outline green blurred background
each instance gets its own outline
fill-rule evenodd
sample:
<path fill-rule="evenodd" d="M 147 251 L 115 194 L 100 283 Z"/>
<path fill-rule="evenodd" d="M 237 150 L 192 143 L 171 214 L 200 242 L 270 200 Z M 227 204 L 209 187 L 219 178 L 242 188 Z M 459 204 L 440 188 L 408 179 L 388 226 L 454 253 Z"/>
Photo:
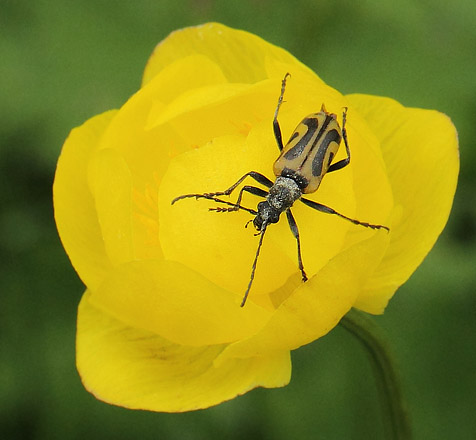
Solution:
<path fill-rule="evenodd" d="M 449 224 L 433 251 L 407 284 L 400 289 L 383 316 L 374 318 L 387 332 L 399 360 L 416 438 L 441 439 L 476 439 L 476 273 L 476 149 L 476 2 L 432 0 L 240 1 L 187 0 L 164 1 L 48 0 L 0 0 L 0 435 L 0 439 L 210 439 L 358 439 L 383 438 L 379 405 L 369 363 L 355 340 L 340 327 L 322 339 L 293 353 L 293 380 L 286 389 L 258 390 L 209 410 L 183 414 L 160 414 L 128 410 L 101 403 L 83 389 L 74 366 L 75 311 L 83 289 L 62 248 L 53 221 L 51 189 L 57 157 L 69 130 L 95 114 L 121 106 L 139 86 L 143 67 L 154 46 L 172 30 L 213 20 L 249 31 L 285 48 L 319 73 L 324 80 L 344 93 L 357 92 L 390 96 L 406 105 L 441 110 L 451 117 L 459 131 L 462 165 L 458 191 Z"/>

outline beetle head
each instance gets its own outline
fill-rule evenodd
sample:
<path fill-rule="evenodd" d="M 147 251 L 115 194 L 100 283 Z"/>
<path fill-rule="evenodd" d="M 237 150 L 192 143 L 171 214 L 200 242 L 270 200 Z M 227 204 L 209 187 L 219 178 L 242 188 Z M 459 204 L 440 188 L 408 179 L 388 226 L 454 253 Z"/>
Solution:
<path fill-rule="evenodd" d="M 259 231 L 262 231 L 264 224 L 266 228 L 266 226 L 271 223 L 276 223 L 279 221 L 280 211 L 276 210 L 276 209 L 269 205 L 268 201 L 263 201 L 258 204 L 257 209 L 258 209 L 258 213 L 254 219 L 253 222 L 254 227 Z"/>

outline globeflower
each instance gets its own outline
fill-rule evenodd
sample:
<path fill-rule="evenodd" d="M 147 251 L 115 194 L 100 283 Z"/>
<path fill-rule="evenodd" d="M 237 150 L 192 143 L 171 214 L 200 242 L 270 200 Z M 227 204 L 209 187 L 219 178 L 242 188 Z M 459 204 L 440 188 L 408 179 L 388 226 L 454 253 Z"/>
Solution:
<path fill-rule="evenodd" d="M 55 219 L 63 245 L 86 290 L 78 309 L 77 366 L 85 387 L 100 400 L 130 408 L 174 412 L 204 408 L 229 400 L 259 386 L 271 388 L 287 385 L 291 374 L 290 351 L 315 340 L 332 330 L 352 307 L 373 314 L 382 313 L 396 289 L 410 277 L 434 244 L 448 218 L 456 186 L 459 163 L 456 132 L 450 120 L 440 112 L 404 107 L 390 98 L 356 94 L 343 96 L 290 54 L 249 33 L 212 23 L 174 32 L 156 47 L 145 69 L 142 86 L 121 108 L 95 116 L 69 134 L 59 158 L 54 186 Z M 250 170 L 274 179 L 272 166 L 279 154 L 273 132 L 272 121 L 283 78 L 288 71 L 290 75 L 279 117 L 284 143 L 304 116 L 320 111 L 322 104 L 339 118 L 347 107 L 346 129 L 351 153 L 350 165 L 325 176 L 319 189 L 306 198 L 327 205 L 353 219 L 388 226 L 391 231 L 371 230 L 297 203 L 292 208 L 299 228 L 303 260 L 309 280 L 303 283 L 297 263 L 296 242 L 285 220 L 269 227 L 262 247 L 252 287 L 245 306 L 240 308 L 259 240 L 245 224 L 254 217 L 244 210 L 228 213 L 208 212 L 217 205 L 208 199 L 187 199 L 171 205 L 180 194 L 222 192 Z M 245 193 L 241 203 L 255 211 L 258 197 Z M 340 148 L 335 161 L 345 158 L 345 148 Z"/>

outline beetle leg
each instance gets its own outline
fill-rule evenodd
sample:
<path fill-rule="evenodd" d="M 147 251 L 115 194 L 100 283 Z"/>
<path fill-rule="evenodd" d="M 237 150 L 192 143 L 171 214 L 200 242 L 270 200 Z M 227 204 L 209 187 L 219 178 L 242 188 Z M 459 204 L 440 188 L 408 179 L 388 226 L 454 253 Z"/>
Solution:
<path fill-rule="evenodd" d="M 333 214 L 338 216 L 351 222 L 356 225 L 359 225 L 373 229 L 384 229 L 390 231 L 389 227 L 382 225 L 372 224 L 365 222 L 350 218 L 342 214 L 327 206 L 307 199 L 301 198 L 300 201 L 312 208 L 324 213 Z"/>
<path fill-rule="evenodd" d="M 337 162 L 329 167 L 327 171 L 328 173 L 334 171 L 341 169 L 348 165 L 350 162 L 350 149 L 348 143 L 347 136 L 347 132 L 345 126 L 346 123 L 347 107 L 345 107 L 343 112 L 342 135 L 344 142 L 347 154 L 347 158 L 344 159 Z"/>
<path fill-rule="evenodd" d="M 299 233 L 298 229 L 297 224 L 292 214 L 290 209 L 289 208 L 286 212 L 287 217 L 290 228 L 297 242 L 298 258 L 298 264 L 302 275 L 302 279 L 304 282 L 308 280 L 307 276 L 304 269 L 302 260 L 301 251 L 301 247 Z"/>
<path fill-rule="evenodd" d="M 228 208 L 209 208 L 210 211 L 225 212 L 229 212 L 236 211 L 241 208 L 242 208 L 240 204 L 242 199 L 243 193 L 245 191 L 258 196 L 263 197 L 267 197 L 268 192 L 260 188 L 248 185 L 241 188 L 238 198 L 235 204 L 229 203 L 234 207 Z"/>
<path fill-rule="evenodd" d="M 245 180 L 245 178 L 249 176 L 256 180 L 259 183 L 270 188 L 273 186 L 273 182 L 263 175 L 259 173 L 254 171 L 250 171 L 244 175 L 236 182 L 230 187 L 226 190 L 222 192 L 208 193 L 204 193 L 204 197 L 212 196 L 229 195 Z"/>
<path fill-rule="evenodd" d="M 280 126 L 278 120 L 278 115 L 280 107 L 283 101 L 283 98 L 286 85 L 286 80 L 290 75 L 291 74 L 287 73 L 286 74 L 282 81 L 281 93 L 276 107 L 273 122 L 273 129 L 275 137 L 279 150 L 281 151 L 283 150 L 283 146 L 282 137 Z"/>
<path fill-rule="evenodd" d="M 259 173 L 254 171 L 250 171 L 244 175 L 235 183 L 231 187 L 224 191 L 211 193 L 195 194 L 188 194 L 182 195 L 177 197 L 172 200 L 171 204 L 173 204 L 179 200 L 187 198 L 201 198 L 212 199 L 216 196 L 226 195 L 230 195 L 236 188 L 245 178 L 249 176 L 256 180 L 259 183 L 269 188 L 273 187 L 273 182 L 263 175 Z"/>

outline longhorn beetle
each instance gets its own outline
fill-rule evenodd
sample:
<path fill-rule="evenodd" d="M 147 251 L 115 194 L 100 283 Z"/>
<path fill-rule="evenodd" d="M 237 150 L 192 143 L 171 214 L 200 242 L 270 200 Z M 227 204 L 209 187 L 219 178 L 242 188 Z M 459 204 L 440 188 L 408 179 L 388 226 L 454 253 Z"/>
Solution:
<path fill-rule="evenodd" d="M 347 108 L 343 110 L 342 130 L 338 124 L 336 114 L 328 113 L 323 103 L 320 111 L 306 116 L 296 128 L 287 144 L 283 146 L 281 130 L 278 120 L 278 114 L 281 107 L 289 73 L 282 80 L 281 91 L 274 114 L 273 129 L 276 142 L 281 153 L 274 165 L 275 183 L 256 171 L 250 171 L 244 175 L 230 187 L 224 191 L 210 193 L 181 195 L 172 200 L 172 204 L 184 198 L 203 198 L 231 206 L 227 208 L 217 207 L 208 210 L 219 212 L 230 212 L 244 210 L 256 216 L 251 220 L 260 238 L 252 267 L 250 279 L 240 307 L 245 305 L 255 274 L 256 267 L 265 232 L 269 224 L 277 223 L 281 214 L 285 212 L 291 231 L 297 242 L 298 264 L 304 283 L 308 279 L 302 262 L 301 247 L 298 228 L 290 208 L 298 200 L 310 207 L 324 213 L 336 215 L 357 225 L 375 229 L 390 230 L 387 226 L 372 224 L 347 217 L 327 206 L 302 197 L 302 195 L 316 192 L 325 174 L 342 169 L 350 163 L 350 152 L 345 125 L 346 124 Z M 269 192 L 257 187 L 247 185 L 242 187 L 235 203 L 217 198 L 218 196 L 229 195 L 249 176 L 270 190 Z M 240 205 L 244 191 L 266 199 L 258 203 L 256 211 Z M 347 157 L 332 164 L 332 160 L 336 156 L 342 137 L 346 148 Z"/>

